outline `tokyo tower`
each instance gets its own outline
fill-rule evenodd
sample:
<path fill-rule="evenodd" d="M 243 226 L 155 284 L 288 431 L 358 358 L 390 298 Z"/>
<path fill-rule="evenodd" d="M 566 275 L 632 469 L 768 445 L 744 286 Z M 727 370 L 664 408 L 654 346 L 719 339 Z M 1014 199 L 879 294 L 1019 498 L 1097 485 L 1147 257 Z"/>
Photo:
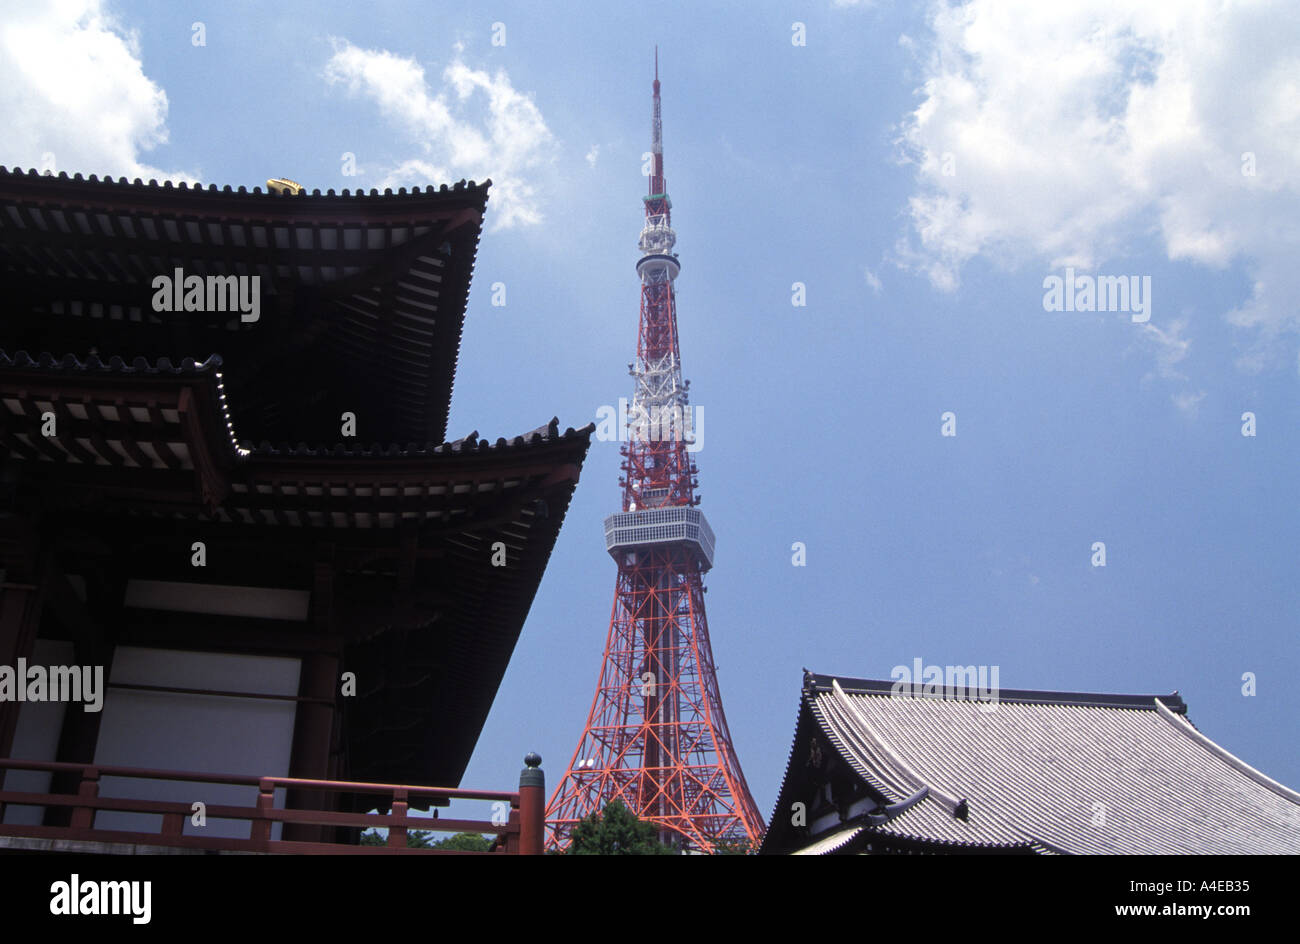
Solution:
<path fill-rule="evenodd" d="M 628 443 L 622 447 L 622 511 L 605 518 L 605 546 L 619 568 L 603 664 L 584 733 L 547 810 L 548 844 L 567 848 L 574 824 L 618 797 L 640 819 L 657 824 L 660 839 L 688 851 L 712 852 L 717 843 L 760 842 L 765 828 L 738 763 L 721 703 L 706 621 L 702 575 L 712 566 L 715 538 L 693 491 L 698 485 L 687 383 L 682 379 L 674 289 L 680 269 L 663 166 L 660 89 L 656 48 L 653 89 L 652 164 L 637 266 L 641 296 L 633 401 L 628 411 Z"/>

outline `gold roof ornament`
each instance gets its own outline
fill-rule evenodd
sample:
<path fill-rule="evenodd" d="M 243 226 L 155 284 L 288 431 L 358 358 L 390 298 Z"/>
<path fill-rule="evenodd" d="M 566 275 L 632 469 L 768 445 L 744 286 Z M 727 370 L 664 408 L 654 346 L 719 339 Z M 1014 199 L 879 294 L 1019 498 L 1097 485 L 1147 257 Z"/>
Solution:
<path fill-rule="evenodd" d="M 287 178 L 273 178 L 266 181 L 268 191 L 279 193 L 286 193 L 296 195 L 302 193 L 305 188 L 297 182 Z"/>

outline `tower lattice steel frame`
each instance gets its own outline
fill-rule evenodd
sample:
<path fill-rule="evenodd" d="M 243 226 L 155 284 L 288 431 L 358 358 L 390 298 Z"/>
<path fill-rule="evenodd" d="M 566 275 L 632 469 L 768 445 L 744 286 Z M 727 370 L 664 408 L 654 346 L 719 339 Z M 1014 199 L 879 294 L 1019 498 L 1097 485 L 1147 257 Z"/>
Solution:
<path fill-rule="evenodd" d="M 622 511 L 605 519 L 606 548 L 619 566 L 603 666 L 583 735 L 547 809 L 548 843 L 566 848 L 574 824 L 617 797 L 642 819 L 657 824 L 661 838 L 696 851 L 711 852 L 718 841 L 761 840 L 765 827 L 741 771 L 722 708 L 707 626 L 702 575 L 712 566 L 714 537 L 698 504 L 692 416 L 680 361 L 674 287 L 680 269 L 663 169 L 660 91 L 656 49 L 653 91 L 652 164 L 637 270 L 641 280 L 641 298 L 634 394 L 628 413 L 628 444 L 622 447 Z"/>

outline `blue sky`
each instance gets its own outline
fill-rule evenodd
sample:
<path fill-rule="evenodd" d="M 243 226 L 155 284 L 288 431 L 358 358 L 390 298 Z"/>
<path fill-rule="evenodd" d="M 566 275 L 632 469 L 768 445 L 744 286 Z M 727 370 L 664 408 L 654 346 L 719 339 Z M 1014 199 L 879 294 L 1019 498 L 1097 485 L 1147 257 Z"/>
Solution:
<path fill-rule="evenodd" d="M 998 665 L 1003 687 L 1182 694 L 1199 729 L 1271 777 L 1300 786 L 1296 552 L 1300 355 L 1300 229 L 1300 13 L 1292 5 L 1063 3 L 646 5 L 388 3 L 324 10 L 313 4 L 63 3 L 39 10 L 0 1 L 0 113 L 7 127 L 0 164 L 252 186 L 282 175 L 323 190 L 494 178 L 456 378 L 450 434 L 516 435 L 550 419 L 577 427 L 629 394 L 639 292 L 634 268 L 649 137 L 652 49 L 659 44 L 667 176 L 682 266 L 678 297 L 683 363 L 705 421 L 699 490 L 719 543 L 706 600 L 726 714 L 755 800 L 769 816 L 787 759 L 803 665 L 817 672 L 886 679 L 895 665 Z M 617 444 L 595 441 L 544 581 L 464 782 L 482 788 L 512 787 L 525 751 L 541 752 L 552 787 L 568 762 L 591 704 L 616 575 L 603 547 L 601 521 L 619 505 Z M 1119 311 L 1045 311 L 1043 280 L 1073 267 L 1081 274 L 1151 278 L 1150 321 Z M 940 436 L 943 412 L 955 413 L 957 436 Z M 792 543 L 805 542 L 807 566 L 792 566 Z M 1106 543 L 1106 567 L 1091 565 L 1096 541 Z M 491 305 L 492 283 L 505 284 L 506 305 Z M 1244 412 L 1255 414 L 1256 436 L 1242 436 Z M 806 306 L 792 305 L 793 283 L 805 286 Z"/>

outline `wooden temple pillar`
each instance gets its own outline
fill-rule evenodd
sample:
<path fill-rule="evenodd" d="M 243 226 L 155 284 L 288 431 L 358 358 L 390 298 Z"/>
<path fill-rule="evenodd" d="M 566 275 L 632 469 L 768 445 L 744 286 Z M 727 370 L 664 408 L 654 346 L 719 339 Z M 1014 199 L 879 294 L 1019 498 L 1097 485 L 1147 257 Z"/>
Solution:
<path fill-rule="evenodd" d="M 304 653 L 301 660 L 298 703 L 290 761 L 289 776 L 304 779 L 333 779 L 334 772 L 331 762 L 339 684 L 339 651 L 326 648 Z M 312 627 L 323 643 L 333 638 L 333 590 L 334 568 L 331 546 L 316 560 L 309 618 Z M 337 810 L 340 798 L 317 791 L 290 790 L 286 799 L 286 808 L 304 810 Z M 334 828 L 319 825 L 286 824 L 282 837 L 288 840 L 313 842 L 334 841 Z"/>
<path fill-rule="evenodd" d="M 64 575 L 60 574 L 50 609 L 74 638 L 77 664 L 103 667 L 105 688 L 101 695 L 106 706 L 116 637 L 122 626 L 126 578 L 114 567 L 111 574 L 98 569 L 85 573 L 86 600 L 83 605 Z M 64 718 L 55 759 L 62 763 L 91 764 L 94 760 L 104 710 L 89 712 L 70 704 Z M 50 791 L 54 793 L 76 794 L 82 777 L 75 773 L 55 773 L 51 779 Z M 48 826 L 65 826 L 71 823 L 72 808 L 51 806 L 46 809 L 43 822 Z"/>
<path fill-rule="evenodd" d="M 4 556 L 0 561 L 0 665 L 13 668 L 15 686 L 24 685 L 25 679 L 18 676 L 18 660 L 31 658 L 48 594 L 54 555 L 39 550 L 37 532 L 31 521 L 10 517 L 0 523 L 0 538 L 4 545 Z M 11 757 L 19 713 L 24 704 L 15 699 L 16 693 L 9 693 L 8 697 L 0 700 L 0 757 Z M 3 786 L 5 770 L 0 769 L 0 787 Z"/>

